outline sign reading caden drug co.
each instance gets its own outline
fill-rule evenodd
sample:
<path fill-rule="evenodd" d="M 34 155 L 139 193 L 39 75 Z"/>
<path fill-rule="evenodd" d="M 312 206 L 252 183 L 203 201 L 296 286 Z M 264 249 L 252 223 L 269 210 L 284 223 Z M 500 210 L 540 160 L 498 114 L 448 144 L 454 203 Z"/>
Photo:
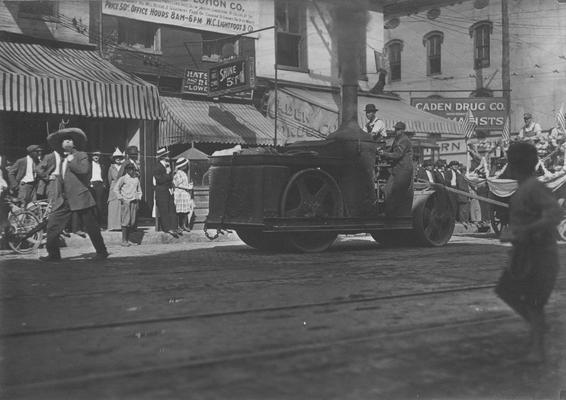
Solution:
<path fill-rule="evenodd" d="M 411 105 L 420 110 L 428 112 L 450 119 L 460 122 L 465 119 L 468 110 L 471 110 L 473 116 L 478 130 L 502 130 L 505 123 L 505 119 L 508 114 L 508 106 L 505 98 L 411 98 Z"/>
<path fill-rule="evenodd" d="M 255 70 L 254 57 L 244 59 L 240 59 L 234 60 L 217 65 L 209 69 L 208 77 L 209 87 L 209 96 L 214 97 L 221 95 L 240 92 L 253 88 L 255 85 Z"/>
<path fill-rule="evenodd" d="M 183 1 L 169 0 L 156 1 L 146 0 L 102 0 L 102 10 L 104 14 L 160 24 L 171 25 L 194 29 L 231 34 L 240 34 L 258 29 L 260 10 L 260 0 L 187 0 Z"/>

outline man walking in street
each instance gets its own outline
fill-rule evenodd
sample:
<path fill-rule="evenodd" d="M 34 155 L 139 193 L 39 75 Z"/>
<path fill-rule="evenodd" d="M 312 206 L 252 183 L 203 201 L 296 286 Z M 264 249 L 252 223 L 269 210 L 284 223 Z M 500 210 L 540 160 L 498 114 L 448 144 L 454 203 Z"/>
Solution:
<path fill-rule="evenodd" d="M 27 156 L 19 159 L 10 167 L 8 177 L 11 191 L 17 192 L 18 200 L 24 205 L 35 200 L 36 191 L 37 173 L 36 169 L 39 162 L 39 154 L 40 146 L 36 145 L 31 145 L 26 148 Z"/>
<path fill-rule="evenodd" d="M 86 142 L 86 136 L 83 131 L 77 128 L 66 128 L 48 135 L 47 141 L 53 149 L 61 149 L 64 155 L 60 168 L 60 175 L 56 178 L 61 180 L 62 191 L 53 204 L 53 209 L 48 218 L 46 248 L 49 255 L 40 257 L 40 261 L 61 261 L 61 256 L 59 246 L 59 237 L 73 213 L 77 213 L 83 223 L 97 254 L 90 260 L 99 261 L 108 258 L 108 253 L 102 237 L 95 213 L 96 203 L 89 189 L 92 166 L 89 161 L 87 153 L 81 150 Z"/>

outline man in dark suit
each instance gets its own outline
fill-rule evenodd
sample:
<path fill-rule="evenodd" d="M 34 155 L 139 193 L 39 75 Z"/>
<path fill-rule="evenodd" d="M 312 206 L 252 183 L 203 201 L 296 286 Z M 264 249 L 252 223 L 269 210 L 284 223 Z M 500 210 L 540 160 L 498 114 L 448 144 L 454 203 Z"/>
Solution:
<path fill-rule="evenodd" d="M 91 154 L 91 171 L 90 187 L 96 203 L 96 215 L 99 226 L 102 226 L 104 221 L 106 221 L 105 207 L 107 202 L 107 170 L 102 163 L 100 159 L 101 155 L 101 151 L 93 151 Z"/>
<path fill-rule="evenodd" d="M 427 160 L 423 160 L 422 164 L 417 170 L 417 179 L 421 180 L 422 181 L 426 181 L 430 183 L 434 183 L 433 166 L 433 162 L 429 159 L 425 159 Z"/>
<path fill-rule="evenodd" d="M 173 172 L 168 159 L 169 152 L 163 147 L 158 149 L 156 154 L 158 161 L 154 169 L 153 174 L 155 189 L 155 199 L 158 215 L 162 230 L 176 238 L 178 237 L 177 228 L 177 219 L 176 210 L 172 193 L 171 193 L 173 177 Z"/>
<path fill-rule="evenodd" d="M 80 151 L 75 147 L 86 142 L 86 135 L 79 128 L 67 128 L 48 135 L 48 141 L 53 148 L 62 148 L 64 155 L 60 168 L 60 174 L 57 178 L 63 187 L 60 194 L 55 200 L 51 213 L 48 218 L 46 247 L 48 255 L 39 259 L 43 261 L 57 261 L 61 260 L 59 245 L 59 236 L 71 217 L 72 213 L 76 213 L 81 219 L 93 245 L 96 250 L 96 256 L 91 259 L 95 261 L 100 261 L 108 258 L 108 253 L 100 232 L 100 228 L 96 220 L 95 209 L 96 203 L 89 189 L 92 168 L 87 153 Z"/>
<path fill-rule="evenodd" d="M 36 145 L 31 145 L 26 148 L 27 156 L 19 159 L 10 167 L 8 177 L 11 191 L 17 192 L 18 200 L 24 205 L 34 200 L 35 200 L 37 177 L 37 173 L 36 169 L 39 162 L 39 156 L 40 146 Z"/>

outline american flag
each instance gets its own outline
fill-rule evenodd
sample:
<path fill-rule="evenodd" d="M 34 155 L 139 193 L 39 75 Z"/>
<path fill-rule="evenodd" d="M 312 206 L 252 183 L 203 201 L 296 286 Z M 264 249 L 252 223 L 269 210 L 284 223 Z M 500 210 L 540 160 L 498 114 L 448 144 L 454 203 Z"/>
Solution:
<path fill-rule="evenodd" d="M 475 131 L 476 126 L 475 119 L 470 109 L 467 113 L 462 123 L 462 131 L 463 129 L 465 139 L 468 140 L 472 136 Z"/>
<path fill-rule="evenodd" d="M 502 134 L 502 141 L 509 141 L 510 139 L 510 121 L 509 116 L 507 116 L 503 127 Z"/>
<path fill-rule="evenodd" d="M 562 103 L 560 108 L 558 112 L 557 113 L 556 117 L 560 127 L 561 127 L 562 131 L 566 132 L 566 118 L 564 108 L 564 103 Z"/>

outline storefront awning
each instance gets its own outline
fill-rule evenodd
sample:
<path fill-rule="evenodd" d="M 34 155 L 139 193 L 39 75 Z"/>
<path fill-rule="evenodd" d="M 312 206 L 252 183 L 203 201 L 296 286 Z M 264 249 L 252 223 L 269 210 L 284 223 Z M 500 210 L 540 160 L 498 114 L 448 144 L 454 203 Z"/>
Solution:
<path fill-rule="evenodd" d="M 159 146 L 166 146 L 179 143 L 189 143 L 193 142 L 202 143 L 241 144 L 250 145 L 273 145 L 274 127 L 273 123 L 262 115 L 253 105 L 245 104 L 223 103 L 201 100 L 193 100 L 161 96 L 164 120 L 160 122 L 159 135 Z"/>
<path fill-rule="evenodd" d="M 159 94 L 156 87 L 132 75 L 125 73 L 98 55 L 96 51 L 52 47 L 43 45 L 0 41 L 0 111 L 9 111 L 71 115 L 78 115 L 87 117 L 155 120 L 161 117 Z"/>
<path fill-rule="evenodd" d="M 457 135 L 462 131 L 458 123 L 417 109 L 396 99 L 366 96 L 360 95 L 358 99 L 358 120 L 361 126 L 365 125 L 366 117 L 364 109 L 367 104 L 374 104 L 378 110 L 378 117 L 384 121 L 387 130 L 393 130 L 396 122 L 404 121 L 409 132 L 424 134 Z M 319 131 L 324 136 L 337 128 L 338 122 L 337 118 L 340 107 L 340 96 L 336 93 L 321 91 L 285 87 L 280 89 L 279 102 L 279 110 L 282 103 L 287 106 L 285 96 L 289 96 L 308 104 L 302 111 L 302 104 L 295 102 L 286 108 L 291 109 L 299 108 L 289 115 L 278 115 L 278 119 L 289 119 L 297 115 L 302 115 L 306 113 L 320 114 L 321 118 L 317 115 L 324 123 L 323 129 L 313 125 L 306 130 L 312 129 L 308 136 L 320 139 Z M 317 119 L 307 115 L 303 120 L 311 122 Z M 329 124 L 330 118 L 334 118 L 334 124 Z M 318 108 L 318 112 L 313 112 L 313 106 Z M 294 121 L 295 125 L 302 121 Z"/>

